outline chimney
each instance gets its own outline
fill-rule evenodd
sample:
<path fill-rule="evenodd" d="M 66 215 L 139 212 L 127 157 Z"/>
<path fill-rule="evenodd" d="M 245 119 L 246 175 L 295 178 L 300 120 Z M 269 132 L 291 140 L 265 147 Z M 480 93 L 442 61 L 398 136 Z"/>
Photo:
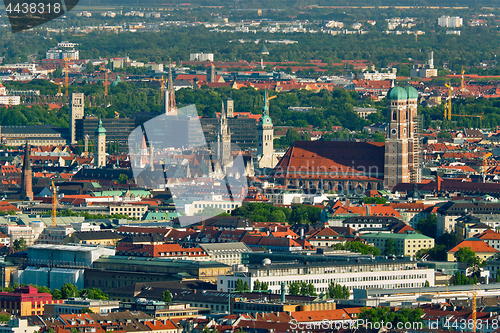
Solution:
<path fill-rule="evenodd" d="M 433 51 L 430 51 L 429 54 L 429 67 L 432 68 L 433 68 Z"/>

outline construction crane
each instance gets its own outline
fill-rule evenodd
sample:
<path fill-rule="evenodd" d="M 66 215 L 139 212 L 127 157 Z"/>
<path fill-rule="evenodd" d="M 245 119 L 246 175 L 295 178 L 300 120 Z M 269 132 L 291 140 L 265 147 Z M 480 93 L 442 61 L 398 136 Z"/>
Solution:
<path fill-rule="evenodd" d="M 474 284 L 472 292 L 472 315 L 473 327 L 472 332 L 476 333 L 477 310 L 477 292 L 476 287 L 479 291 L 479 287 L 477 287 L 477 284 Z"/>
<path fill-rule="evenodd" d="M 461 87 L 460 91 L 463 91 L 461 92 L 465 91 L 464 80 L 464 70 L 462 65 L 461 78 Z"/>
<path fill-rule="evenodd" d="M 68 96 L 69 82 L 69 61 L 73 59 L 72 57 L 67 57 L 65 54 L 64 58 L 65 64 L 65 86 L 66 88 L 65 95 Z"/>
<path fill-rule="evenodd" d="M 161 87 L 161 101 L 162 101 L 164 97 L 165 85 L 165 80 L 163 75 L 162 74 L 161 79 L 152 78 L 151 80 L 154 81 L 160 81 Z"/>
<path fill-rule="evenodd" d="M 52 221 L 53 227 L 56 227 L 57 225 L 56 221 L 57 203 L 57 190 L 55 186 L 54 181 L 52 181 L 53 198 L 52 199 Z"/>
<path fill-rule="evenodd" d="M 448 96 L 446 104 L 444 110 L 444 120 L 451 120 L 451 110 L 452 108 L 451 103 L 453 87 L 452 88 L 451 83 L 445 83 L 445 85 L 448 89 Z"/>
<path fill-rule="evenodd" d="M 102 65 L 101 66 L 99 69 L 99 70 L 103 71 L 105 75 L 104 86 L 105 92 L 104 90 L 104 95 L 107 96 L 108 96 L 108 72 L 109 70 Z"/>
<path fill-rule="evenodd" d="M 483 183 L 485 182 L 486 178 L 487 166 L 488 166 L 487 162 L 488 158 L 492 156 L 493 154 L 490 152 L 489 152 L 482 157 L 483 161 L 482 166 L 483 179 Z"/>

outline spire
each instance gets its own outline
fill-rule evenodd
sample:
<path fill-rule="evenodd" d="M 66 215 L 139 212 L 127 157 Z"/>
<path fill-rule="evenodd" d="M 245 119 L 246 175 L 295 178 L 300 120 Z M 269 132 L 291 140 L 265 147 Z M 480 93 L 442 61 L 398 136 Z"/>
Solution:
<path fill-rule="evenodd" d="M 24 157 L 23 170 L 30 171 L 31 169 L 30 156 L 30 146 L 27 138 L 26 140 L 25 152 Z"/>
<path fill-rule="evenodd" d="M 265 90 L 264 103 L 263 111 L 263 115 L 268 116 L 269 114 L 269 103 L 268 99 L 267 90 Z"/>
<path fill-rule="evenodd" d="M 222 103 L 221 114 L 221 119 L 226 119 L 227 116 L 226 113 L 224 106 L 224 102 L 222 100 L 221 105 Z"/>
<path fill-rule="evenodd" d="M 169 73 L 167 85 L 167 89 L 165 98 L 166 114 L 169 115 L 177 115 L 177 111 L 175 99 L 175 90 L 173 82 L 172 67 L 172 63 L 170 60 L 169 65 Z"/>

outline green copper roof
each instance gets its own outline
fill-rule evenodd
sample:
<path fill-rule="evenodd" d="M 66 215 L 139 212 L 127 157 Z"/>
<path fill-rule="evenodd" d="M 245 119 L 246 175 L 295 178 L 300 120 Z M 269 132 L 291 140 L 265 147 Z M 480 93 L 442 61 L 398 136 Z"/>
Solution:
<path fill-rule="evenodd" d="M 418 91 L 414 88 L 411 86 L 407 86 L 404 88 L 407 93 L 408 99 L 418 99 Z"/>
<path fill-rule="evenodd" d="M 397 86 L 390 89 L 387 94 L 387 98 L 390 100 L 406 100 L 408 97 L 408 95 L 405 89 Z"/>
<path fill-rule="evenodd" d="M 106 131 L 106 130 L 102 125 L 102 121 L 103 120 L 99 119 L 98 127 L 94 130 L 95 134 L 101 135 L 105 135 Z"/>

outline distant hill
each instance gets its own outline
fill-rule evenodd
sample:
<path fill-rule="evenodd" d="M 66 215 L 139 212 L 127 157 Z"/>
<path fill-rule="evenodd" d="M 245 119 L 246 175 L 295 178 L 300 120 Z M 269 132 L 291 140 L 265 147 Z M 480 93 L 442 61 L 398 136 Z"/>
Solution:
<path fill-rule="evenodd" d="M 465 7 L 498 6 L 498 0 L 401 0 L 338 0 L 334 1 L 328 0 L 275 0 L 271 2 L 267 0 L 89 0 L 82 0 L 80 4 L 85 5 L 89 4 L 93 6 L 97 5 L 108 6 L 138 6 L 142 7 L 162 5 L 178 5 L 187 3 L 198 6 L 236 6 L 240 8 L 274 8 L 278 9 L 295 8 L 306 6 L 381 6 L 440 6 Z"/>

